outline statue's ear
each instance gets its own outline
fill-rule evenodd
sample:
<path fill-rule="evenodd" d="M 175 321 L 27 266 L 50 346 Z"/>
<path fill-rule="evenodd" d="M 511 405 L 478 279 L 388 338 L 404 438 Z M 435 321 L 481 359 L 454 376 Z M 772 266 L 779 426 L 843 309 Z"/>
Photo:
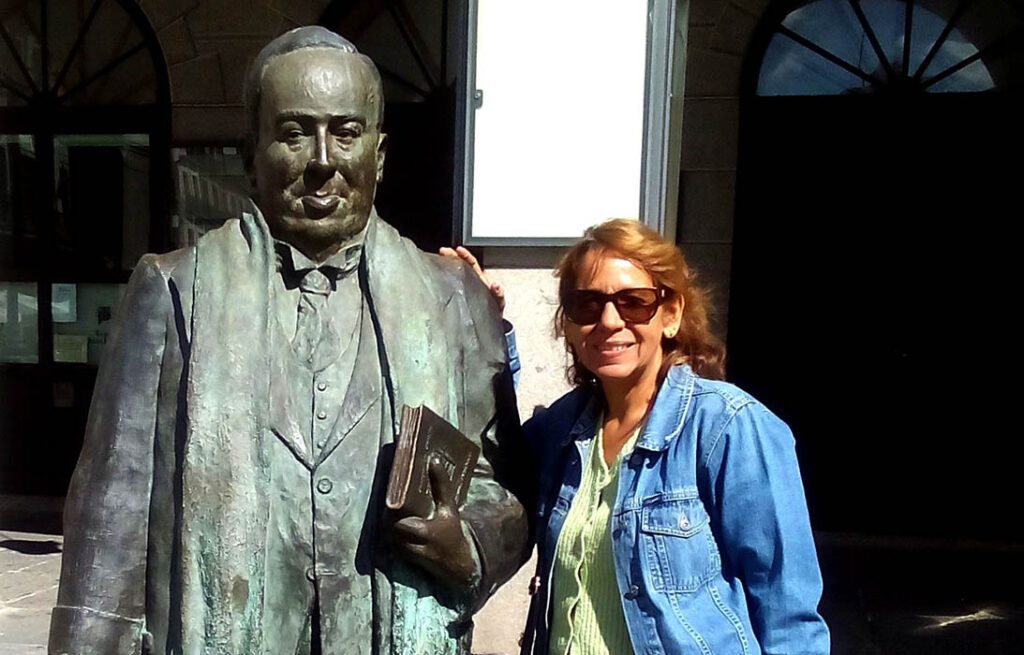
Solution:
<path fill-rule="evenodd" d="M 387 139 L 387 135 L 383 132 L 379 134 L 378 141 L 377 151 L 376 155 L 377 159 L 376 177 L 377 183 L 380 183 L 382 179 L 386 152 Z"/>

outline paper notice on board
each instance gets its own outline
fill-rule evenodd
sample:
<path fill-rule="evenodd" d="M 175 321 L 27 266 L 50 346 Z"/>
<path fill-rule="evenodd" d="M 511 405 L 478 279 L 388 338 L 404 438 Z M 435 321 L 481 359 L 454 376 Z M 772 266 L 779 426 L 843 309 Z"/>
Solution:
<path fill-rule="evenodd" d="M 88 336 L 76 335 L 54 334 L 53 338 L 54 350 L 54 361 L 66 363 L 88 363 Z"/>
<path fill-rule="evenodd" d="M 18 319 L 18 323 L 36 322 L 38 313 L 37 304 L 37 296 L 18 292 L 17 295 Z"/>
<path fill-rule="evenodd" d="M 52 308 L 53 322 L 58 323 L 73 323 L 77 322 L 77 288 L 75 284 L 57 283 L 52 285 Z"/>

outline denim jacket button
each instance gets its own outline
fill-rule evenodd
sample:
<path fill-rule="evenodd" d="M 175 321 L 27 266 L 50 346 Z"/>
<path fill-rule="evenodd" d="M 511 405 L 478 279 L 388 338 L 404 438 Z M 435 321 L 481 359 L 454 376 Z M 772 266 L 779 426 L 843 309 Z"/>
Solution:
<path fill-rule="evenodd" d="M 678 524 L 679 528 L 685 530 L 690 528 L 690 523 L 685 513 L 681 512 L 678 520 Z"/>
<path fill-rule="evenodd" d="M 636 599 L 639 595 L 639 587 L 636 585 L 630 585 L 627 591 L 624 596 L 627 600 L 631 600 Z"/>

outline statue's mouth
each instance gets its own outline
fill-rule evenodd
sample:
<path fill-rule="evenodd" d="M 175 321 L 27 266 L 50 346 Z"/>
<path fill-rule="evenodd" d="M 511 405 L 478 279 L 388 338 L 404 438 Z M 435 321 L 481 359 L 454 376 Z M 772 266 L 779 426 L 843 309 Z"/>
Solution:
<path fill-rule="evenodd" d="M 340 196 L 331 194 L 323 196 L 315 195 L 306 195 L 302 197 L 302 202 L 308 218 L 321 218 L 330 214 L 339 206 L 341 200 Z"/>

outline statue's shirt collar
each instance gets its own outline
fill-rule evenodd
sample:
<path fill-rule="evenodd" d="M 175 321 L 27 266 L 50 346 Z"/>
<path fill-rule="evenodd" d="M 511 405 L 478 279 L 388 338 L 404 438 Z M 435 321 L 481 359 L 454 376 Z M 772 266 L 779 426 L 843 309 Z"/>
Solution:
<path fill-rule="evenodd" d="M 349 240 L 340 250 L 319 264 L 308 257 L 292 245 L 283 241 L 274 239 L 274 245 L 277 261 L 277 268 L 286 280 L 299 280 L 309 271 L 313 269 L 320 269 L 327 277 L 333 281 L 346 277 L 349 273 L 357 268 L 363 252 L 366 233 L 366 227 L 362 231 Z"/>

